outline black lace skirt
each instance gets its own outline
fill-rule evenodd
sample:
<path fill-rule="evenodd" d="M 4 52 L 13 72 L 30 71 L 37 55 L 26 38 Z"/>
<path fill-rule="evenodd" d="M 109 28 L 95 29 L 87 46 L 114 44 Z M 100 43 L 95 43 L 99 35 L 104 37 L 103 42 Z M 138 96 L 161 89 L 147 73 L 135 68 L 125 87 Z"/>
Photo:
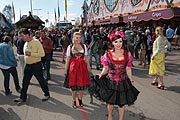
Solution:
<path fill-rule="evenodd" d="M 98 99 L 110 104 L 117 105 L 121 107 L 125 105 L 132 105 L 136 101 L 137 97 L 140 92 L 133 86 L 132 85 L 129 79 L 121 81 L 117 85 L 116 82 L 105 77 L 105 76 L 100 79 L 97 76 L 93 79 L 91 79 L 91 84 L 88 90 L 89 90 L 89 93 L 94 96 Z"/>

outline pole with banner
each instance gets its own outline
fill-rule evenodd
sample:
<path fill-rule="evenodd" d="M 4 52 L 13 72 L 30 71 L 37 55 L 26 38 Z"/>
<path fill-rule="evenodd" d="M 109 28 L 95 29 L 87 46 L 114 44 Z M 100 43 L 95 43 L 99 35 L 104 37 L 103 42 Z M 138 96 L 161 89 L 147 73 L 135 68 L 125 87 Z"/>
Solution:
<path fill-rule="evenodd" d="M 12 13 L 14 21 L 15 23 L 15 14 L 14 5 L 12 1 Z"/>
<path fill-rule="evenodd" d="M 66 21 L 67 19 L 67 0 L 65 0 L 65 7 L 66 17 Z"/>
<path fill-rule="evenodd" d="M 54 13 L 55 21 L 55 25 L 57 22 L 57 18 L 56 13 L 56 9 L 54 9 Z"/>
<path fill-rule="evenodd" d="M 31 14 L 33 15 L 32 3 L 32 0 L 30 0 Z"/>
<path fill-rule="evenodd" d="M 58 1 L 58 23 L 60 20 L 60 9 L 59 4 L 59 0 Z"/>

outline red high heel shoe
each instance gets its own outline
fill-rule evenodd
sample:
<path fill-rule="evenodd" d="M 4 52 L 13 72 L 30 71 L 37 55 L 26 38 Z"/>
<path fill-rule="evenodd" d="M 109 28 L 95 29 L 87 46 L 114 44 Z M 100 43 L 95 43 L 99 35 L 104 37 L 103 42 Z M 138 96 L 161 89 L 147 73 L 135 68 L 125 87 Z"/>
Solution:
<path fill-rule="evenodd" d="M 151 85 L 158 86 L 158 82 L 152 82 Z"/>
<path fill-rule="evenodd" d="M 162 84 L 161 84 L 156 87 L 159 89 L 164 90 L 165 86 Z"/>

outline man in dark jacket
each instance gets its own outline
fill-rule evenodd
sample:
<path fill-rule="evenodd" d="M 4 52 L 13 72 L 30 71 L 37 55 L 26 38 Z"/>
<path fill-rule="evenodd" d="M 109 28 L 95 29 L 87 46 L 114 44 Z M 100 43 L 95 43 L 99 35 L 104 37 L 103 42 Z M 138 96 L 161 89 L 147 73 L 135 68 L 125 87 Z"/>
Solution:
<path fill-rule="evenodd" d="M 99 37 L 95 32 L 92 37 L 92 40 L 88 48 L 88 51 L 89 55 L 88 55 L 91 68 L 92 68 L 92 57 L 94 56 L 95 57 L 96 65 L 96 69 L 99 70 L 100 70 L 99 65 L 100 67 L 99 57 L 99 53 L 98 55 L 99 49 L 99 43 L 98 39 L 99 41 Z"/>

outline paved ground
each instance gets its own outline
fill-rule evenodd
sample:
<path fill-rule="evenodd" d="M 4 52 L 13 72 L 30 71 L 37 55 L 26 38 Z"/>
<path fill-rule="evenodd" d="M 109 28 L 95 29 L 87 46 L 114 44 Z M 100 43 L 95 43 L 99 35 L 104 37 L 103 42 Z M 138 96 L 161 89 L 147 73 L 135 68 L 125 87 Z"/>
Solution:
<path fill-rule="evenodd" d="M 0 71 L 0 120 L 107 120 L 106 113 L 107 113 L 106 104 L 94 99 L 94 103 L 90 105 L 90 98 L 88 92 L 86 91 L 83 99 L 85 106 L 84 108 L 80 108 L 76 110 L 72 109 L 71 104 L 72 100 L 70 90 L 62 87 L 64 78 L 62 74 L 64 66 L 61 62 L 60 52 L 55 52 L 54 57 L 55 61 L 52 62 L 51 75 L 52 73 L 52 80 L 48 82 L 51 94 L 51 98 L 46 102 L 42 102 L 41 99 L 43 96 L 43 94 L 36 79 L 34 77 L 32 80 L 28 90 L 28 98 L 26 103 L 20 106 L 16 105 L 13 101 L 14 98 L 19 97 L 19 94 L 15 91 L 13 82 L 11 77 L 11 85 L 10 87 L 13 92 L 13 94 L 9 96 L 4 95 L 3 81 L 3 77 Z M 179 120 L 180 116 L 180 80 L 176 79 L 180 76 L 180 51 L 173 50 L 166 59 L 166 74 L 164 78 L 165 80 L 166 90 L 159 90 L 155 87 L 150 85 L 152 78 L 148 74 L 148 65 L 145 69 L 138 65 L 138 63 L 135 59 L 134 64 L 133 72 L 135 83 L 135 85 L 141 93 L 139 94 L 138 99 L 134 105 L 126 107 L 125 120 Z M 115 109 L 113 112 L 113 119 L 117 120 L 118 118 L 117 110 Z M 20 82 L 22 81 L 22 75 L 18 67 Z M 93 70 L 93 73 L 96 74 L 100 72 L 100 71 Z"/>

